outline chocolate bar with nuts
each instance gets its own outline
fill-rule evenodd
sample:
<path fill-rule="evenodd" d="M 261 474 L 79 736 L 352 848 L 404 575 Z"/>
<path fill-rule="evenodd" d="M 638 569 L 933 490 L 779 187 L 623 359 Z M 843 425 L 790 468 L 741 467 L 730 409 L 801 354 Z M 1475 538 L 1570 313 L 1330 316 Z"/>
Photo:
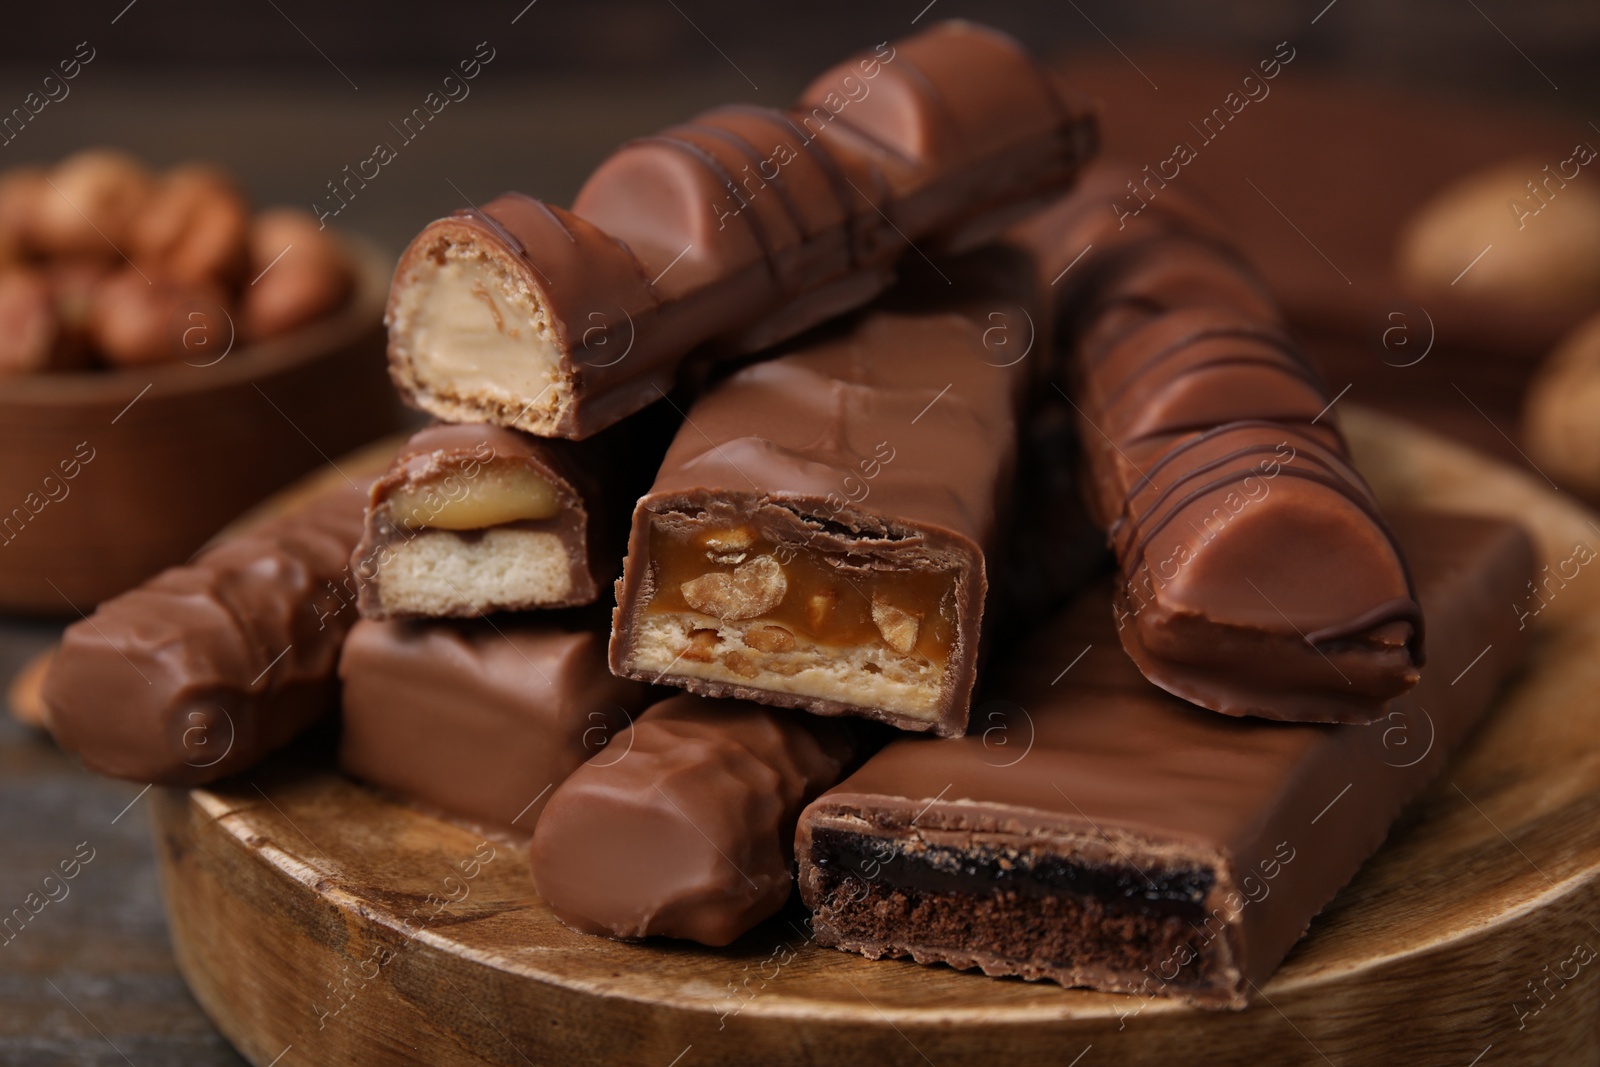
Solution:
<path fill-rule="evenodd" d="M 1069 184 L 1098 145 L 1094 109 L 1007 36 L 968 23 L 950 22 L 852 59 L 816 79 L 792 109 L 729 106 L 621 147 L 592 174 L 569 211 L 511 193 L 428 225 L 401 256 L 387 308 L 391 375 L 408 402 L 448 422 L 493 422 L 545 436 L 587 437 L 662 396 L 691 350 L 736 355 L 767 347 L 869 301 L 889 285 L 897 261 L 912 246 L 954 254 L 977 246 Z"/>
<path fill-rule="evenodd" d="M 565 923 L 583 932 L 619 938 L 666 936 L 723 946 L 780 909 L 793 892 L 792 847 L 795 819 L 808 801 L 839 780 L 855 761 L 862 734 L 845 723 L 794 715 L 745 702 L 723 702 L 683 693 L 653 706 L 556 788 L 538 821 L 530 850 L 536 889 Z"/>
<path fill-rule="evenodd" d="M 55 741 L 96 773 L 148 783 L 192 786 L 242 771 L 282 746 L 335 705 L 335 671 L 340 647 L 356 616 L 341 600 L 335 583 L 342 580 L 362 524 L 363 491 L 351 485 L 325 493 L 292 512 L 252 528 L 203 552 L 191 563 L 164 571 L 138 588 L 103 602 L 92 615 L 68 627 L 46 673 L 42 693 Z"/>
<path fill-rule="evenodd" d="M 619 753 L 615 738 L 651 700 L 648 687 L 611 676 L 606 666 L 604 637 L 567 613 L 557 616 L 509 618 L 499 623 L 359 621 L 348 635 L 339 664 L 343 715 L 338 764 L 346 773 L 447 815 L 505 831 L 532 831 L 552 790 L 587 759 Z"/>
<path fill-rule="evenodd" d="M 986 553 L 1000 541 L 1012 486 L 1022 387 L 1030 365 L 994 359 L 980 322 L 956 313 L 908 315 L 879 311 L 835 335 L 735 373 L 693 405 L 648 494 L 637 505 L 612 628 L 611 669 L 626 677 L 829 715 L 860 715 L 907 729 L 956 736 L 965 730 L 990 579 Z"/>
<path fill-rule="evenodd" d="M 592 604 L 619 570 L 630 505 L 647 486 L 670 436 L 661 405 L 611 432 L 581 443 L 543 440 L 513 430 L 479 424 L 432 426 L 414 435 L 401 449 L 392 465 L 372 486 L 363 537 L 354 554 L 351 567 L 359 581 L 360 613 L 367 618 L 473 617 L 495 611 Z"/>
<path fill-rule="evenodd" d="M 1504 520 L 1415 512 L 1395 518 L 1430 619 L 1435 658 L 1416 689 L 1391 704 L 1385 721 L 1365 726 L 1227 719 L 1187 704 L 1146 681 L 1117 646 L 1109 611 L 1111 589 L 1100 585 L 1035 637 L 988 687 L 997 716 L 983 733 L 943 742 L 911 737 L 893 742 L 806 809 L 796 840 L 800 887 L 819 943 L 876 957 L 895 956 L 1137 996 L 1180 998 L 1208 1008 L 1244 1008 L 1320 911 L 1383 840 L 1404 804 L 1434 776 L 1489 705 L 1518 658 L 1525 636 L 1509 609 L 1533 572 L 1532 546 L 1522 529 Z"/>
<path fill-rule="evenodd" d="M 1337 430 L 1336 400 L 1284 327 L 1261 282 L 1222 239 L 1220 225 L 1172 189 L 1130 219 L 1119 214 L 1122 171 L 1109 167 L 1095 170 L 1080 189 L 1028 225 L 1053 234 L 1061 261 L 1075 263 L 1056 286 L 1072 350 L 1063 378 L 1079 416 L 1092 510 L 1106 529 L 1123 570 L 1115 604 L 1122 644 L 1151 682 L 1216 712 L 1307 721 L 1370 722 L 1385 714 L 1386 702 L 1414 686 L 1424 660 L 1423 620 L 1405 559 Z"/>

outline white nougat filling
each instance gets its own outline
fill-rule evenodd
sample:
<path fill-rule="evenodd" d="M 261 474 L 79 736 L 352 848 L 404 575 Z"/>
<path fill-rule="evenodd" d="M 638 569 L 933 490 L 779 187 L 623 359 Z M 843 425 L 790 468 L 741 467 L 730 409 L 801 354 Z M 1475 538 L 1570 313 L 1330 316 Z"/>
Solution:
<path fill-rule="evenodd" d="M 561 539 L 555 533 L 502 528 L 485 530 L 476 538 L 465 538 L 455 532 L 424 530 L 404 542 L 396 543 L 377 573 L 386 612 L 438 616 L 460 614 L 463 609 L 487 610 L 505 606 L 528 606 L 561 602 L 572 593 L 572 563 Z"/>
<path fill-rule="evenodd" d="M 533 290 L 492 259 L 455 245 L 438 257 L 419 257 L 398 289 L 391 328 L 418 388 L 442 400 L 482 399 L 514 412 L 530 408 L 519 424 L 531 430 L 560 403 L 565 386 L 561 371 L 561 357 L 547 314 Z"/>

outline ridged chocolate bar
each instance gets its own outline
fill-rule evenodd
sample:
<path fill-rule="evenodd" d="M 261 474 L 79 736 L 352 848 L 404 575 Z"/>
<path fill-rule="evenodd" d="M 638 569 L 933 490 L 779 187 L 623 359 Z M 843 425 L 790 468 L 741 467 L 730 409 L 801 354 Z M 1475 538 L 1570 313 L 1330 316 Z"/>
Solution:
<path fill-rule="evenodd" d="M 1525 636 L 1512 609 L 1534 569 L 1531 543 L 1521 528 L 1498 519 L 1419 513 L 1395 517 L 1429 616 L 1435 657 L 1415 690 L 1390 704 L 1385 720 L 1366 726 L 1222 718 L 1151 686 L 1116 645 L 1105 585 L 1089 593 L 1037 637 L 987 686 L 991 710 L 984 733 L 947 741 L 907 738 L 892 743 L 802 814 L 796 845 L 802 896 L 813 912 L 817 942 L 877 957 L 894 956 L 1136 995 L 1177 997 L 1211 1008 L 1244 1006 L 1328 902 L 1383 840 L 1402 807 L 1439 769 L 1487 708 L 1519 657 Z"/>
<path fill-rule="evenodd" d="M 92 615 L 68 627 L 44 679 L 43 696 L 54 739 L 96 773 L 149 783 L 192 786 L 244 770 L 283 745 L 333 706 L 336 694 L 335 672 L 340 646 L 358 614 L 346 597 L 349 556 L 361 532 L 364 491 L 342 487 L 202 553 L 192 563 L 165 571 L 141 586 L 102 603 Z"/>
<path fill-rule="evenodd" d="M 1122 644 L 1150 680 L 1189 701 L 1229 714 L 1311 721 L 1370 722 L 1385 714 L 1386 702 L 1414 685 L 1424 660 L 1422 616 L 1404 558 L 1340 437 L 1333 397 L 1282 323 L 1260 280 L 1221 237 L 1221 226 L 1175 189 L 1164 189 L 1131 220 L 1119 210 L 1128 194 L 1119 168 L 1094 170 L 1079 190 L 1023 227 L 1032 241 L 1050 240 L 1067 269 L 1056 288 L 1071 352 L 1062 378 L 1079 416 L 1092 510 L 1106 528 L 1123 570 L 1115 604 Z"/>
<path fill-rule="evenodd" d="M 350 632 L 339 664 L 343 709 L 339 764 L 346 773 L 444 813 L 503 830 L 529 832 L 535 825 L 552 790 L 587 759 L 613 753 L 616 736 L 651 699 L 648 687 L 611 676 L 606 666 L 603 634 L 574 625 L 569 615 L 503 618 L 499 623 L 360 621 Z"/>
<path fill-rule="evenodd" d="M 680 364 L 698 345 L 726 355 L 755 351 L 863 304 L 885 289 L 907 248 L 954 253 L 972 248 L 1071 183 L 1098 145 L 1094 109 L 1007 36 L 969 23 L 950 22 L 851 59 L 816 79 L 792 109 L 728 106 L 622 147 L 592 174 L 569 211 L 511 193 L 428 225 L 402 255 L 388 305 L 391 375 L 408 401 L 448 422 L 493 422 L 547 436 L 586 438 L 669 391 Z"/>
<path fill-rule="evenodd" d="M 531 856 L 536 889 L 565 923 L 584 932 L 620 938 L 667 936 L 724 946 L 787 902 L 793 889 L 792 845 L 796 817 L 808 801 L 839 780 L 856 760 L 860 735 L 846 724 L 778 711 L 746 702 L 716 701 L 681 693 L 648 709 L 604 751 L 573 772 L 546 802 L 533 837 Z"/>

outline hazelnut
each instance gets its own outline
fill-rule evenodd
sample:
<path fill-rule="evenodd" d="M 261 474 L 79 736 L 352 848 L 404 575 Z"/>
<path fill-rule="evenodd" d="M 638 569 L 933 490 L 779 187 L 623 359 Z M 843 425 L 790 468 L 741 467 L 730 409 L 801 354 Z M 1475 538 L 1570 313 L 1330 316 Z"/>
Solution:
<path fill-rule="evenodd" d="M 130 226 L 128 254 L 147 272 L 158 269 L 181 284 L 195 285 L 213 282 L 237 283 L 247 268 L 249 217 L 248 204 L 230 177 L 218 169 L 200 164 L 175 168 L 160 179 L 147 204 Z"/>
<path fill-rule="evenodd" d="M 722 662 L 730 671 L 747 679 L 758 678 L 762 671 L 742 653 L 738 651 L 730 651 L 722 656 Z"/>
<path fill-rule="evenodd" d="M 1532 461 L 1560 482 L 1592 500 L 1600 500 L 1600 420 L 1595 419 L 1600 410 L 1600 315 L 1590 319 L 1568 335 L 1537 371 L 1527 391 L 1524 412 L 1526 447 Z"/>
<path fill-rule="evenodd" d="M 1486 297 L 1502 304 L 1578 310 L 1600 304 L 1600 189 L 1595 178 L 1585 173 L 1566 181 L 1535 160 L 1519 160 L 1471 174 L 1434 196 L 1413 215 L 1401 232 L 1395 259 L 1402 280 L 1419 295 L 1449 292 L 1465 298 Z"/>
<path fill-rule="evenodd" d="M 37 251 L 53 255 L 87 255 L 116 260 L 127 247 L 130 225 L 149 197 L 153 184 L 149 170 L 139 161 L 126 153 L 108 150 L 90 150 L 73 155 L 55 166 L 46 178 L 48 195 L 39 194 L 30 228 L 31 243 Z"/>
<path fill-rule="evenodd" d="M 343 246 L 309 214 L 295 209 L 282 209 L 263 213 L 250 226 L 248 278 L 241 294 L 241 335 L 249 342 L 277 336 L 327 315 L 344 305 L 355 286 L 354 267 Z"/>
<path fill-rule="evenodd" d="M 58 332 L 49 285 L 44 277 L 36 271 L 19 268 L 0 272 L 0 377 L 45 370 L 49 367 Z"/>
<path fill-rule="evenodd" d="M 921 617 L 894 605 L 878 595 L 874 595 L 871 600 L 871 617 L 888 647 L 901 654 L 908 654 L 914 649 L 919 634 Z"/>
<path fill-rule="evenodd" d="M 782 653 L 794 650 L 797 643 L 793 633 L 781 626 L 767 624 L 751 628 L 743 637 L 746 645 L 759 651 L 771 653 Z"/>
<path fill-rule="evenodd" d="M 209 362 L 214 344 L 220 354 L 231 329 L 228 314 L 217 291 L 182 286 L 165 278 L 146 279 L 131 268 L 114 272 L 95 288 L 90 299 L 88 331 L 97 349 L 108 362 L 117 365 L 139 365 L 180 360 L 190 353 L 203 354 Z M 188 342 L 193 330 L 203 331 L 206 347 L 189 347 Z"/>
<path fill-rule="evenodd" d="M 47 264 L 43 270 L 51 291 L 58 330 L 52 367 L 57 370 L 82 369 L 94 363 L 94 348 L 90 334 L 89 322 L 93 291 L 113 270 L 106 262 L 77 259 Z"/>
<path fill-rule="evenodd" d="M 9 171 L 0 176 L 0 264 L 17 261 L 28 255 L 31 250 L 31 236 L 32 220 L 45 194 L 54 195 L 44 180 L 44 172 L 34 167 Z"/>
<path fill-rule="evenodd" d="M 757 617 L 771 611 L 780 604 L 787 590 L 787 579 L 780 565 L 770 556 L 760 556 L 742 563 L 730 572 L 716 572 L 682 583 L 680 590 L 686 602 L 695 610 L 719 619 L 739 620 Z"/>

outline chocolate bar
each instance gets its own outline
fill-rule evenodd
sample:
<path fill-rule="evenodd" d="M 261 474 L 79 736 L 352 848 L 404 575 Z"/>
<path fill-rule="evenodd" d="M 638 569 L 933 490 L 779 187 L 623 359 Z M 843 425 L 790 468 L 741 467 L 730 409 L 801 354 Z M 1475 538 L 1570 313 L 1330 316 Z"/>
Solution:
<path fill-rule="evenodd" d="M 565 923 L 583 932 L 619 938 L 666 936 L 723 946 L 783 906 L 793 889 L 791 848 L 796 817 L 808 801 L 839 780 L 853 762 L 860 736 L 845 724 L 780 712 L 746 702 L 722 702 L 681 693 L 648 709 L 603 752 L 591 758 L 554 790 L 535 829 L 531 853 L 536 890 Z"/>
<path fill-rule="evenodd" d="M 876 311 L 842 333 L 737 372 L 693 405 L 650 490 L 637 504 L 612 630 L 611 668 L 621 676 L 822 714 L 867 716 L 906 729 L 955 736 L 964 732 L 977 662 L 989 576 L 985 553 L 997 544 L 1013 480 L 1021 390 L 1031 365 L 993 359 L 982 324 L 960 314 L 904 315 Z"/>
<path fill-rule="evenodd" d="M 541 803 L 585 759 L 613 755 L 615 737 L 649 701 L 648 687 L 613 677 L 606 668 L 603 636 L 592 630 L 572 627 L 568 616 L 505 618 L 499 623 L 361 621 L 349 632 L 340 661 L 343 721 L 338 763 L 346 773 L 443 813 L 504 831 L 530 831 L 539 818 Z"/>
<path fill-rule="evenodd" d="M 1219 717 L 1174 698 L 1143 679 L 1115 642 L 1105 586 L 1086 595 L 1027 646 L 993 686 L 985 733 L 945 742 L 913 738 L 893 742 L 803 812 L 796 841 L 802 897 L 813 912 L 817 941 L 875 958 L 893 956 L 1136 995 L 1177 997 L 1210 1008 L 1243 1007 L 1330 899 L 1383 840 L 1402 807 L 1438 770 L 1492 701 L 1501 682 L 1517 663 L 1524 636 L 1509 609 L 1533 572 L 1532 546 L 1519 526 L 1497 519 L 1417 513 L 1395 517 L 1429 615 L 1435 658 L 1415 690 L 1391 703 L 1386 719 L 1368 726 L 1293 723 Z"/>
<path fill-rule="evenodd" d="M 448 422 L 493 422 L 545 436 L 586 437 L 661 397 L 692 348 L 729 355 L 765 348 L 872 299 L 890 283 L 896 261 L 911 247 L 954 254 L 975 247 L 1067 185 L 1098 145 L 1094 109 L 1007 36 L 969 23 L 950 22 L 848 61 L 816 79 L 792 110 L 729 106 L 622 147 L 593 173 L 569 211 L 514 193 L 431 223 L 407 248 L 397 270 L 387 311 L 391 376 L 408 402 Z"/>
<path fill-rule="evenodd" d="M 359 607 L 365 618 L 473 617 L 490 612 L 592 604 L 619 570 L 629 508 L 647 486 L 670 436 L 659 407 L 618 430 L 581 443 L 541 440 L 512 430 L 479 424 L 430 426 L 411 438 L 372 487 L 364 534 L 351 563 L 360 583 Z"/>
<path fill-rule="evenodd" d="M 170 785 L 195 785 L 240 772 L 283 745 L 333 706 L 336 694 L 335 670 L 341 643 L 356 617 L 340 595 L 351 551 L 360 535 L 365 492 L 351 485 L 327 492 L 295 510 L 209 548 L 189 564 L 168 569 L 141 586 L 102 603 L 93 614 L 67 628 L 42 685 L 50 728 L 61 748 L 78 756 L 88 769 L 109 776 Z"/>
<path fill-rule="evenodd" d="M 1185 699 L 1219 712 L 1309 721 L 1370 722 L 1384 715 L 1386 702 L 1414 685 L 1424 660 L 1423 621 L 1405 560 L 1338 433 L 1332 397 L 1298 345 L 1287 335 L 1258 278 L 1220 238 L 1220 227 L 1174 190 L 1165 190 L 1131 221 L 1119 213 L 1120 174 L 1107 168 L 1093 173 L 1079 190 L 1029 225 L 1054 235 L 1060 260 L 1077 262 L 1061 279 L 1059 298 L 1073 349 L 1065 374 L 1084 442 L 1092 509 L 1107 531 L 1124 573 L 1114 604 L 1123 646 L 1150 680 Z"/>

